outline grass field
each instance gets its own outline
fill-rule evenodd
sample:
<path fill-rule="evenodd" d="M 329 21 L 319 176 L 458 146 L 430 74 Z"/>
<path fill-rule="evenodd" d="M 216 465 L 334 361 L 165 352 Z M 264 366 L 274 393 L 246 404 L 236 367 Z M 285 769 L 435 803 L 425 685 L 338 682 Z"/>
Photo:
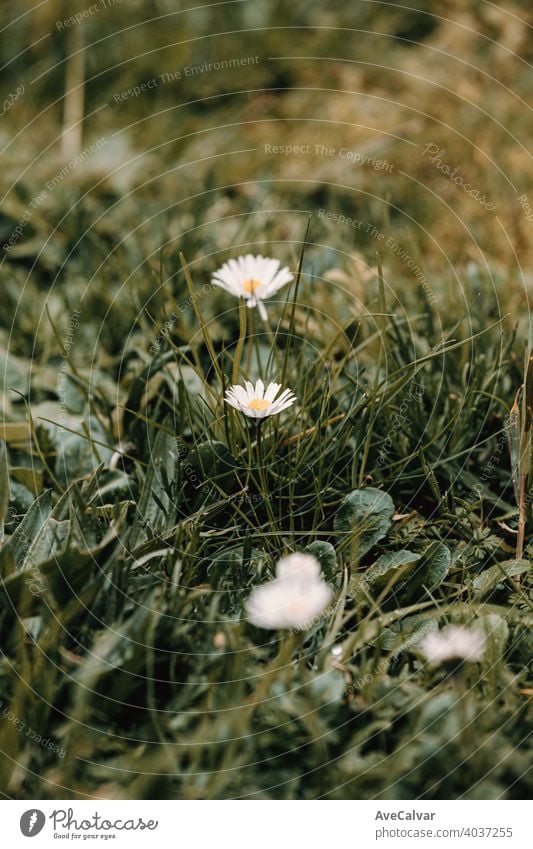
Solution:
<path fill-rule="evenodd" d="M 533 176 L 530 151 L 533 16 L 527 2 L 318 3 L 228 2 L 186 10 L 171 2 L 28 3 L 5 0 L 2 9 L 3 105 L 1 139 L 0 388 L 0 790 L 5 798 L 30 799 L 418 799 L 517 799 L 531 796 L 532 517 L 531 428 L 533 409 L 530 309 L 533 275 Z M 248 254 L 276 258 L 291 278 L 258 308 L 246 304 L 259 285 L 251 271 L 239 298 L 215 284 L 214 276 L 225 262 Z M 276 564 L 295 552 L 312 556 L 321 578 L 300 578 L 298 597 L 282 622 L 268 600 L 272 587 L 290 595 Z M 258 395 L 244 413 L 227 402 L 228 387 L 260 380 L 292 390 L 295 403 L 261 420 L 249 415 L 269 408 Z M 259 619 L 250 614 L 252 599 L 268 608 Z M 460 645 L 453 644 L 448 627 L 459 627 Z"/>

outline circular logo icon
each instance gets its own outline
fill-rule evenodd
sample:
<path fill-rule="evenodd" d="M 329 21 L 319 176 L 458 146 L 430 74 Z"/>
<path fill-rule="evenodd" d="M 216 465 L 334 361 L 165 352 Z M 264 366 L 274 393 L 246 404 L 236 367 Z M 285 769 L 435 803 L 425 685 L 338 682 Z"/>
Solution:
<path fill-rule="evenodd" d="M 45 814 L 41 811 L 37 809 L 31 809 L 22 814 L 20 821 L 20 828 L 23 835 L 27 837 L 33 837 L 40 833 L 44 826 L 46 821 Z"/>

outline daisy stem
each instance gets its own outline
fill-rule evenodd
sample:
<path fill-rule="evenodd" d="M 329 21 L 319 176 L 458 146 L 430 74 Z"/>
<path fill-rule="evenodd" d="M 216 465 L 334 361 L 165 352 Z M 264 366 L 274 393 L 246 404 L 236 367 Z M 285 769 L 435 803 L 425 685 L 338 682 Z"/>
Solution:
<path fill-rule="evenodd" d="M 256 435 L 258 462 L 258 468 L 259 476 L 267 513 L 269 519 L 274 529 L 277 525 L 270 501 L 268 484 L 265 471 L 263 453 L 262 434 L 263 420 L 259 419 L 258 418 L 256 426 Z"/>
<path fill-rule="evenodd" d="M 279 650 L 277 654 L 266 669 L 259 684 L 253 694 L 253 701 L 250 706 L 252 710 L 266 698 L 272 681 L 278 673 L 282 673 L 284 677 L 289 678 L 294 669 L 292 662 L 293 655 L 298 647 L 302 644 L 304 635 L 291 631 L 280 633 Z"/>
<path fill-rule="evenodd" d="M 295 316 L 298 294 L 301 278 L 304 255 L 308 237 L 311 220 L 311 216 L 309 216 L 307 222 L 305 234 L 302 244 L 302 249 L 300 255 L 298 266 L 296 279 L 292 299 L 287 338 L 282 371 L 281 383 L 285 385 L 285 381 L 288 365 L 292 341 L 294 336 Z"/>
<path fill-rule="evenodd" d="M 247 318 L 246 312 L 247 308 L 244 299 L 240 297 L 239 302 L 239 336 L 233 360 L 232 373 L 232 381 L 234 385 L 239 383 L 239 375 L 240 365 L 246 338 Z"/>
<path fill-rule="evenodd" d="M 385 313 L 386 309 L 385 288 L 380 256 L 377 253 L 378 284 L 379 288 L 378 292 L 380 320 L 379 327 L 379 344 L 377 365 L 370 402 L 369 414 L 366 438 L 359 470 L 359 485 L 363 485 L 366 466 L 368 459 L 372 441 L 374 425 L 378 415 L 377 401 L 380 381 L 381 377 L 381 370 L 383 355 L 386 343 L 386 322 Z"/>
<path fill-rule="evenodd" d="M 278 374 L 280 370 L 279 353 L 275 335 L 270 325 L 266 319 L 262 319 L 262 324 L 269 341 L 270 347 L 270 352 L 267 360 L 266 369 L 266 374 L 269 375 L 272 359 L 276 360 L 276 371 Z"/>
<path fill-rule="evenodd" d="M 256 353 L 257 364 L 258 370 L 258 374 L 260 375 L 262 374 L 261 353 L 260 354 L 259 338 L 258 334 L 254 334 L 253 340 Z"/>
<path fill-rule="evenodd" d="M 251 369 L 251 365 L 253 350 L 253 341 L 255 332 L 254 311 L 250 309 L 249 322 L 249 327 L 248 344 L 246 358 L 246 376 L 250 378 Z"/>
<path fill-rule="evenodd" d="M 198 306 L 196 294 L 188 265 L 183 253 L 180 253 L 180 259 L 184 275 L 189 292 L 194 312 L 197 320 L 200 326 L 205 345 L 209 353 L 212 365 L 222 388 L 224 388 L 224 382 L 218 361 L 208 329 L 207 325 Z"/>
<path fill-rule="evenodd" d="M 247 452 L 248 458 L 247 466 L 248 466 L 246 474 L 245 485 L 246 490 L 250 489 L 249 488 L 250 480 L 252 473 L 253 454 L 252 445 L 253 441 L 251 435 L 251 428 L 247 430 L 246 436 L 247 438 Z"/>

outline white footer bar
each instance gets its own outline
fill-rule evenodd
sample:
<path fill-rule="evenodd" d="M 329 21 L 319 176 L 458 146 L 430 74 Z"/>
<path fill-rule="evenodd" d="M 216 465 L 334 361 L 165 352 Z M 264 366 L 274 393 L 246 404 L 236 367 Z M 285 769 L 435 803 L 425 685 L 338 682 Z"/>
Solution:
<path fill-rule="evenodd" d="M 86 846 L 143 847 L 201 849 L 329 849 L 334 846 L 349 849 L 408 847 L 414 849 L 457 847 L 489 847 L 493 849 L 530 849 L 533 845 L 526 801 L 397 801 L 306 801 L 298 802 L 276 801 L 36 801 L 3 801 L 0 810 L 2 821 L 2 845 L 6 847 L 46 847 L 77 844 Z"/>

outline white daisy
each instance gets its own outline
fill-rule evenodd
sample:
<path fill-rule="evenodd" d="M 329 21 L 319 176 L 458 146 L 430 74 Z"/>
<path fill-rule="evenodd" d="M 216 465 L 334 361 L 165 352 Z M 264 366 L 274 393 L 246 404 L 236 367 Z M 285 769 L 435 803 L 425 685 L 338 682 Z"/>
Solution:
<path fill-rule="evenodd" d="M 282 384 L 270 383 L 266 390 L 263 381 L 259 379 L 254 386 L 251 382 L 245 380 L 245 387 L 234 385 L 227 390 L 225 400 L 233 407 L 251 418 L 260 419 L 277 414 L 291 406 L 297 400 L 292 390 L 286 389 L 276 398 Z"/>
<path fill-rule="evenodd" d="M 319 562 L 309 555 L 295 554 L 279 561 L 276 571 L 277 577 L 272 581 L 254 589 L 248 599 L 245 606 L 249 621 L 256 626 L 269 629 L 295 629 L 302 630 L 310 627 L 327 606 L 331 598 L 332 588 L 321 579 Z"/>
<path fill-rule="evenodd" d="M 276 574 L 278 578 L 287 578 L 291 577 L 300 578 L 303 580 L 320 580 L 321 570 L 320 564 L 314 556 L 302 553 L 294 553 L 279 560 L 276 567 Z"/>
<path fill-rule="evenodd" d="M 422 639 L 418 645 L 430 664 L 437 664 L 449 661 L 468 661 L 473 662 L 481 660 L 485 650 L 486 642 L 486 636 L 480 629 L 449 625 L 440 631 L 431 632 Z"/>
<path fill-rule="evenodd" d="M 277 292 L 280 288 L 293 279 L 293 275 L 287 267 L 280 268 L 279 260 L 264 257 L 260 255 L 255 256 L 248 254 L 235 259 L 231 259 L 215 272 L 212 279 L 212 284 L 220 287 L 237 297 L 243 297 L 250 308 L 257 306 L 263 319 L 267 320 L 267 313 L 263 301 Z"/>

